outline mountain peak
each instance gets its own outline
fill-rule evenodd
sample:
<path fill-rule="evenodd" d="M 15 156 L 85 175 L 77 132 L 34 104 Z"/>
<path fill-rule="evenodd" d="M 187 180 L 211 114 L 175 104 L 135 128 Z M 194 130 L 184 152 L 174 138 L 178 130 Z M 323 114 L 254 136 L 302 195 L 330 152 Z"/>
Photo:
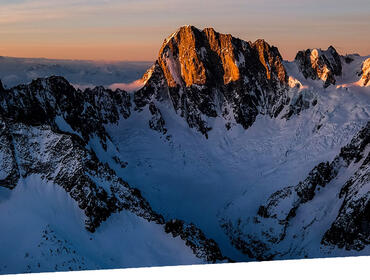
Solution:
<path fill-rule="evenodd" d="M 341 62 L 340 57 L 336 50 L 333 46 L 329 46 L 327 50 L 322 50 L 318 48 L 308 49 L 304 51 L 299 51 L 296 56 L 295 60 L 302 73 L 306 79 L 309 78 L 313 80 L 321 79 L 324 83 L 324 87 L 327 87 L 331 84 L 335 84 L 336 82 L 335 76 L 341 75 L 342 71 L 342 66 Z"/>
<path fill-rule="evenodd" d="M 205 70 L 202 62 L 198 58 L 198 54 L 196 48 L 196 43 L 200 39 L 195 37 L 201 37 L 201 31 L 192 26 L 184 26 L 179 28 L 176 32 L 166 39 L 159 53 L 158 61 L 163 71 L 169 86 L 174 88 L 178 85 L 184 85 L 189 86 L 192 84 L 205 84 Z"/>
<path fill-rule="evenodd" d="M 229 122 L 233 119 L 247 128 L 252 124 L 259 113 L 277 116 L 289 100 L 286 94 L 288 87 L 288 77 L 282 62 L 282 58 L 277 48 L 269 45 L 265 40 L 258 40 L 254 43 L 247 42 L 228 34 L 219 33 L 212 28 L 199 29 L 193 26 L 183 26 L 164 41 L 155 64 L 143 77 L 144 87 L 135 94 L 135 103 L 140 108 L 156 100 L 166 99 L 171 102 L 175 110 L 186 119 L 190 127 L 195 127 L 205 135 L 211 128 L 207 123 L 206 118 L 215 117 L 222 114 L 226 121 L 226 127 L 230 127 Z"/>
<path fill-rule="evenodd" d="M 175 37 L 179 34 L 186 34 L 193 33 L 194 29 L 195 30 L 201 31 L 199 29 L 191 25 L 184 25 L 180 27 L 174 32 L 164 40 L 164 44 L 165 44 Z"/>
<path fill-rule="evenodd" d="M 167 82 L 170 87 L 200 85 L 211 84 L 209 83 L 224 85 L 244 79 L 242 72 L 248 72 L 252 68 L 265 73 L 261 73 L 269 80 L 273 76 L 277 78 L 281 84 L 286 84 L 287 79 L 285 70 L 281 62 L 282 58 L 277 48 L 271 46 L 265 41 L 261 39 L 252 44 L 234 37 L 232 35 L 219 33 L 210 27 L 201 30 L 191 25 L 181 27 L 174 33 L 166 39 L 159 52 L 158 62 L 163 71 L 166 78 Z M 277 71 L 276 75 L 272 75 L 271 71 Z M 257 54 L 253 52 L 253 49 L 257 50 Z M 270 64 L 275 67 L 271 70 Z"/>

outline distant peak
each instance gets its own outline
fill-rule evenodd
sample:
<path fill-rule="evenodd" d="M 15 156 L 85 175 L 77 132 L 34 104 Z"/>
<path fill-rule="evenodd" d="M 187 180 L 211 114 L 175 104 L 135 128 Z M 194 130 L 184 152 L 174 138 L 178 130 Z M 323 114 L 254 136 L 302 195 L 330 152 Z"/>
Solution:
<path fill-rule="evenodd" d="M 43 78 L 39 78 L 35 80 L 32 81 L 32 83 L 45 83 L 43 82 L 50 84 L 59 85 L 63 85 L 70 86 L 70 83 L 64 77 L 60 76 L 49 76 L 51 77 Z"/>
<path fill-rule="evenodd" d="M 307 49 L 306 52 L 310 51 L 312 53 L 316 53 L 318 55 L 326 54 L 331 55 L 339 55 L 336 49 L 331 45 L 325 50 L 320 48 L 317 48 Z"/>
<path fill-rule="evenodd" d="M 341 62 L 340 57 L 336 50 L 333 46 L 329 46 L 327 50 L 323 50 L 319 48 L 309 49 L 303 51 L 299 51 L 296 56 L 295 60 L 305 78 L 309 78 L 313 80 L 317 80 L 318 79 L 324 81 L 324 87 L 327 87 L 331 84 L 335 85 L 336 81 L 335 76 L 341 75 L 342 71 L 342 66 Z"/>

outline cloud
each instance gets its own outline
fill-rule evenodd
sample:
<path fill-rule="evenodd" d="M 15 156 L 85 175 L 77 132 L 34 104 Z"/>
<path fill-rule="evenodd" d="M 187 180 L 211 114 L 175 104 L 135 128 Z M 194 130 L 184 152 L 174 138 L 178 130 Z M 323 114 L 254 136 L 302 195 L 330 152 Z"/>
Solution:
<path fill-rule="evenodd" d="M 113 90 L 119 89 L 124 90 L 130 93 L 138 90 L 144 86 L 144 84 L 142 80 L 140 79 L 130 83 L 115 83 L 105 87 Z M 77 89 L 84 90 L 88 88 L 93 88 L 97 86 L 98 85 L 90 84 L 80 84 L 72 83 L 72 86 L 76 88 Z"/>
<path fill-rule="evenodd" d="M 120 89 L 124 90 L 128 92 L 133 92 L 138 90 L 144 86 L 144 84 L 142 80 L 140 79 L 130 83 L 116 83 L 109 86 L 109 88 L 113 90 Z"/>

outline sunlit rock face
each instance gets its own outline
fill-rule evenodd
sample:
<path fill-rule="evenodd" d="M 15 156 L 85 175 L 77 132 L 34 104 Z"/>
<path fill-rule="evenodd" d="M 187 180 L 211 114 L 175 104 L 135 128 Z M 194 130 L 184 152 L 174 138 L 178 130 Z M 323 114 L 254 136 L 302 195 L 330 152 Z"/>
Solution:
<path fill-rule="evenodd" d="M 330 46 L 326 51 L 319 49 L 308 49 L 304 51 L 299 51 L 296 56 L 295 60 L 304 77 L 307 79 L 318 80 L 322 80 L 324 83 L 324 87 L 328 87 L 330 84 L 334 85 L 336 82 L 335 76 L 341 75 L 342 71 L 342 67 L 340 57 L 334 47 Z"/>
<path fill-rule="evenodd" d="M 217 56 L 219 58 L 218 62 L 221 62 L 222 69 L 224 73 L 223 76 L 223 81 L 225 85 L 231 82 L 234 82 L 240 79 L 240 73 L 239 68 L 236 61 L 239 61 L 239 57 L 236 57 L 236 53 L 234 51 L 233 39 L 235 39 L 230 35 L 220 34 L 216 32 L 211 28 L 207 28 L 202 32 L 204 32 L 208 41 L 210 48 L 210 50 L 214 52 Z M 235 45 L 237 44 L 235 41 Z"/>
<path fill-rule="evenodd" d="M 361 78 L 360 82 L 362 86 L 370 86 L 370 58 L 369 58 L 365 60 L 362 65 Z"/>
<path fill-rule="evenodd" d="M 285 69 L 282 63 L 282 58 L 277 48 L 269 45 L 266 41 L 260 39 L 252 44 L 252 47 L 258 51 L 259 57 L 260 62 L 262 63 L 266 70 L 266 78 L 270 80 L 274 80 L 282 85 L 286 85 L 287 81 L 287 74 Z"/>
<path fill-rule="evenodd" d="M 287 82 L 287 77 L 286 72 L 282 64 L 282 58 L 277 48 L 271 47 L 268 43 L 261 39 L 253 43 L 246 42 L 234 37 L 229 34 L 221 34 L 217 32 L 212 28 L 206 28 L 202 31 L 192 26 L 183 26 L 176 32 L 166 39 L 159 53 L 158 61 L 161 68 L 170 87 L 213 84 L 224 85 L 240 80 L 247 76 L 247 72 L 255 71 L 262 75 L 261 79 L 273 80 L 284 86 Z M 250 69 L 253 65 L 257 69 Z"/>
<path fill-rule="evenodd" d="M 282 58 L 277 48 L 271 46 L 263 40 L 259 40 L 253 43 L 244 41 L 227 34 L 220 34 L 211 28 L 207 28 L 202 31 L 192 26 L 183 26 L 164 41 L 155 64 L 145 75 L 145 86 L 135 94 L 135 103 L 140 108 L 144 107 L 154 99 L 159 100 L 168 99 L 178 113 L 185 118 L 190 127 L 194 127 L 207 136 L 207 132 L 213 128 L 207 123 L 207 118 L 222 116 L 227 127 L 234 121 L 246 128 L 250 127 L 258 114 L 267 114 L 272 117 L 277 116 L 289 101 L 286 92 L 289 87 L 287 74 L 282 62 Z"/>

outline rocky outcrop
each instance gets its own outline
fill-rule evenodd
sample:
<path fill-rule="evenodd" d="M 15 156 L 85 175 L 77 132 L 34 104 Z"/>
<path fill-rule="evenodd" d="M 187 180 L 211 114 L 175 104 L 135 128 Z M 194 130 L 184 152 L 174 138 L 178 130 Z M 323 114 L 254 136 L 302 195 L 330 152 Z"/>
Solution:
<path fill-rule="evenodd" d="M 62 117 L 74 131 L 81 134 L 82 138 L 87 142 L 93 134 L 98 135 L 104 143 L 107 135 L 104 128 L 104 124 L 117 122 L 121 117 L 125 118 L 129 117 L 131 104 L 129 95 L 124 91 L 118 89 L 114 91 L 101 87 L 97 87 L 93 89 L 87 89 L 83 92 L 74 88 L 62 77 L 55 76 L 45 79 L 38 79 L 27 85 L 22 85 L 0 92 L 0 113 L 7 118 L 30 125 L 48 124 L 57 130 L 56 117 Z"/>
<path fill-rule="evenodd" d="M 294 225 L 294 219 L 298 210 L 305 204 L 320 196 L 320 189 L 324 188 L 337 177 L 349 168 L 357 168 L 353 175 L 338 192 L 340 197 L 331 197 L 327 198 L 328 203 L 335 204 L 336 200 L 344 198 L 339 214 L 322 238 L 322 245 L 337 245 L 340 249 L 344 247 L 348 250 L 362 250 L 370 242 L 370 232 L 369 228 L 370 220 L 369 210 L 370 206 L 370 183 L 369 156 L 370 121 L 366 126 L 356 135 L 348 145 L 342 148 L 340 153 L 331 163 L 325 162 L 319 164 L 309 173 L 306 179 L 295 186 L 286 187 L 276 192 L 269 197 L 266 203 L 260 206 L 256 216 L 244 223 L 241 219 L 237 224 L 223 218 L 221 224 L 234 246 L 250 257 L 262 260 L 267 260 L 284 256 L 290 249 L 286 247 L 280 247 L 276 249 L 285 238 L 288 230 Z M 307 213 L 313 216 L 306 219 L 313 221 L 306 226 L 302 225 L 301 231 L 304 233 L 316 219 L 313 213 Z"/>
<path fill-rule="evenodd" d="M 324 83 L 324 87 L 328 87 L 330 84 L 335 85 L 336 81 L 335 76 L 341 75 L 342 71 L 342 66 L 339 54 L 337 52 L 334 47 L 330 46 L 326 51 L 319 49 L 308 49 L 304 51 L 299 51 L 296 56 L 295 60 L 299 68 L 303 75 L 307 79 L 318 80 L 322 80 Z"/>
<path fill-rule="evenodd" d="M 246 128 L 250 127 L 258 114 L 266 114 L 275 118 L 290 101 L 287 94 L 288 86 L 288 78 L 279 51 L 262 40 L 251 43 L 243 41 L 228 34 L 220 34 L 211 28 L 207 28 L 201 31 L 192 26 L 184 26 L 165 40 L 154 65 L 143 78 L 145 86 L 135 94 L 134 100 L 137 108 L 142 108 L 152 102 L 165 100 L 186 120 L 190 127 L 194 127 L 207 136 L 207 132 L 212 129 L 207 120 L 208 118 L 223 117 L 227 127 L 234 121 Z"/>
<path fill-rule="evenodd" d="M 294 91 L 293 95 L 289 104 L 287 107 L 286 113 L 281 117 L 283 118 L 290 119 L 291 117 L 295 115 L 299 115 L 302 111 L 310 108 L 316 106 L 318 102 L 316 94 L 311 90 L 307 89 L 300 90 L 299 88 L 295 88 Z"/>
<path fill-rule="evenodd" d="M 152 129 L 164 134 L 166 134 L 167 130 L 165 127 L 165 122 L 159 109 L 151 102 L 149 105 L 149 110 L 152 115 L 152 117 L 149 121 L 149 127 Z"/>
<path fill-rule="evenodd" d="M 269 45 L 265 40 L 259 39 L 251 45 L 258 53 L 260 61 L 264 67 L 266 71 L 266 76 L 268 80 L 271 80 L 282 85 L 286 85 L 288 78 L 287 73 L 282 63 L 283 59 L 280 53 L 276 47 Z"/>
<path fill-rule="evenodd" d="M 362 65 L 362 69 L 360 73 L 361 78 L 360 80 L 360 84 L 363 86 L 370 86 L 370 58 L 369 58 L 365 60 Z"/>
<path fill-rule="evenodd" d="M 14 148 L 12 144 L 13 138 L 10 132 L 7 124 L 0 113 L 0 144 L 1 142 L 0 149 L 0 186 L 8 188 L 13 189 L 16 185 L 20 176 L 17 164 L 16 156 Z"/>
<path fill-rule="evenodd" d="M 339 198 L 344 199 L 338 215 L 334 222 L 324 236 L 321 243 L 328 245 L 332 244 L 348 250 L 363 250 L 365 246 L 370 244 L 370 155 L 368 150 L 368 146 L 370 141 L 370 123 L 368 123 L 366 129 L 362 130 L 356 139 L 348 146 L 342 149 L 340 154 L 349 165 L 352 161 L 358 162 L 365 157 L 360 167 L 355 173 L 345 184 L 342 188 L 339 194 Z"/>
<path fill-rule="evenodd" d="M 222 261 L 231 261 L 231 260 L 223 256 L 215 241 L 211 239 L 207 239 L 203 232 L 198 229 L 193 223 L 187 224 L 183 221 L 175 219 L 168 221 L 165 225 L 165 230 L 167 233 L 171 233 L 174 238 L 178 236 L 185 241 L 187 246 L 191 248 L 194 254 L 198 257 L 207 261 L 207 262 L 214 263 Z"/>
<path fill-rule="evenodd" d="M 347 250 L 363 250 L 366 246 L 370 244 L 370 164 L 369 154 L 366 159 L 358 171 L 347 182 L 342 189 L 339 197 L 344 199 L 342 206 L 336 219 L 324 236 L 322 240 L 322 244 L 327 245 L 334 245 Z"/>

